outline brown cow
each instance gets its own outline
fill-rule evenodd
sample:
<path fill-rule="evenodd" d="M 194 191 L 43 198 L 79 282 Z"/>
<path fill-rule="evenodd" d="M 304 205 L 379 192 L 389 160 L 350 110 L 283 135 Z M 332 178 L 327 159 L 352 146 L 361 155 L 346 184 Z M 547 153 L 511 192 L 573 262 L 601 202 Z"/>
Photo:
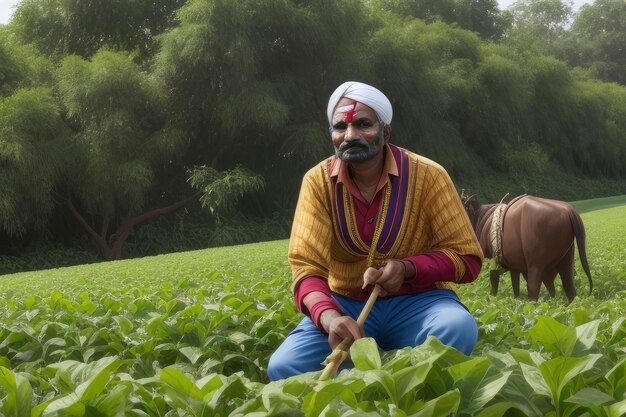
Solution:
<path fill-rule="evenodd" d="M 495 258 L 497 264 L 505 270 L 510 270 L 514 294 L 519 297 L 519 274 L 521 273 L 527 281 L 528 296 L 529 300 L 537 300 L 542 281 L 551 296 L 555 296 L 554 281 L 558 272 L 561 277 L 563 288 L 570 303 L 576 297 L 574 281 L 574 239 L 576 240 L 581 263 L 588 278 L 591 292 L 593 286 L 585 249 L 585 229 L 581 218 L 572 206 L 562 201 L 545 199 L 533 196 L 523 195 L 506 204 L 479 205 L 476 194 L 462 199 L 486 258 Z M 491 293 L 496 296 L 501 270 L 490 270 Z"/>

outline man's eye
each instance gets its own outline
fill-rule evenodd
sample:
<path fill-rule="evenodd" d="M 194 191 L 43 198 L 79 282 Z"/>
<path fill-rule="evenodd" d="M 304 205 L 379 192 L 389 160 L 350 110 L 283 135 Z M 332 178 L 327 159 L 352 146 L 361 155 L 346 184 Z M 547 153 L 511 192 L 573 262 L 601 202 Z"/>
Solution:
<path fill-rule="evenodd" d="M 337 131 L 342 131 L 346 130 L 346 125 L 344 124 L 337 124 L 332 127 L 332 130 Z"/>

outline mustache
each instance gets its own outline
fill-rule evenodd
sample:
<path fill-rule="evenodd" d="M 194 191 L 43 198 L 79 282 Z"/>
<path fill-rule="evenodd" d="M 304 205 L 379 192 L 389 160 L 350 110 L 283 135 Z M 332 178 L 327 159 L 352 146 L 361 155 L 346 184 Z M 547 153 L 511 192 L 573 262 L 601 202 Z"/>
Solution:
<path fill-rule="evenodd" d="M 369 149 L 369 145 L 365 140 L 361 139 L 357 139 L 357 140 L 348 141 L 341 143 L 337 149 L 341 152 L 344 152 L 345 150 L 357 147 L 365 149 Z"/>

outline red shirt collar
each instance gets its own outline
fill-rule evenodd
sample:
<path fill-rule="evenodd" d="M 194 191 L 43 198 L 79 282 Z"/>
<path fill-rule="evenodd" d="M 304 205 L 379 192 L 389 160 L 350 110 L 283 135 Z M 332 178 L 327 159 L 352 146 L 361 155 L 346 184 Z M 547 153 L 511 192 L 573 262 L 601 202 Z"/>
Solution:
<path fill-rule="evenodd" d="M 347 185 L 352 195 L 357 199 L 362 200 L 361 194 L 353 180 L 351 178 L 349 173 L 348 164 L 335 156 L 331 158 L 330 167 L 330 174 L 331 178 L 336 178 L 337 183 L 341 182 Z M 398 176 L 398 168 L 394 157 L 387 143 L 384 148 L 384 155 L 385 159 L 382 174 L 375 194 L 379 192 L 389 181 L 389 175 Z"/>
<path fill-rule="evenodd" d="M 330 170 L 330 177 L 337 177 L 337 182 L 342 182 L 347 183 L 349 179 L 351 181 L 348 168 L 348 164 L 335 156 L 331 159 Z M 383 173 L 382 178 L 386 179 L 390 175 L 398 176 L 398 170 L 396 162 L 390 149 L 388 143 L 384 147 L 385 160 L 383 169 Z"/>

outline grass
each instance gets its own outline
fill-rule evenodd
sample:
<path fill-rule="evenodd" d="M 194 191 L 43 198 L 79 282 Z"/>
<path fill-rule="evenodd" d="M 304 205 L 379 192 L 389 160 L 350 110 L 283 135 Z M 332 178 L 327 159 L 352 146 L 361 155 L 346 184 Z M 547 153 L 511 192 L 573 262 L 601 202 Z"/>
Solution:
<path fill-rule="evenodd" d="M 610 197 L 582 200 L 570 202 L 576 209 L 580 214 L 585 213 L 591 211 L 621 206 L 626 205 L 626 195 L 619 195 Z"/>
<path fill-rule="evenodd" d="M 487 406 L 475 389 L 488 390 L 495 407 L 509 407 L 512 401 L 523 411 L 527 398 L 541 399 L 537 417 L 567 407 L 590 408 L 565 401 L 581 389 L 611 396 L 614 402 L 626 396 L 626 387 L 605 375 L 626 371 L 623 355 L 626 336 L 626 204 L 625 197 L 576 202 L 586 209 L 582 216 L 587 232 L 587 253 L 594 281 L 594 292 L 589 295 L 586 277 L 576 262 L 578 297 L 568 306 L 557 279 L 557 298 L 551 299 L 543 289 L 538 302 L 527 302 L 523 285 L 521 299 L 513 299 L 506 275 L 497 296 L 489 295 L 488 268 L 484 268 L 476 282 L 459 287 L 459 295 L 479 323 L 479 340 L 471 359 L 432 344 L 383 354 L 384 370 L 372 370 L 372 375 L 346 372 L 322 388 L 307 374 L 284 383 L 267 384 L 266 369 L 269 356 L 302 317 L 295 309 L 290 290 L 291 275 L 287 261 L 288 240 L 233 246 L 0 276 L 0 377 L 0 415 L 14 415 L 8 397 L 31 392 L 36 409 L 24 406 L 20 415 L 40 416 L 34 411 L 48 407 L 43 417 L 69 415 L 84 406 L 95 415 L 227 415 L 241 405 L 241 416 L 257 411 L 307 409 L 306 416 L 317 416 L 335 396 L 338 406 L 374 412 L 380 405 L 409 411 L 426 405 L 415 401 L 425 393 L 451 410 L 473 410 L 463 415 L 475 415 Z M 430 369 L 424 386 L 415 379 L 407 397 L 396 396 L 392 405 L 386 392 L 405 376 L 408 362 L 417 369 Z M 570 384 L 554 384 L 559 393 L 554 399 L 537 387 L 553 383 L 552 372 L 573 379 Z M 534 380 L 545 367 L 554 367 L 539 385 L 525 383 L 522 377 Z M 582 377 L 567 368 L 581 362 L 589 363 L 589 371 Z M 387 379 L 371 380 L 373 389 L 363 387 L 363 377 L 382 374 Z M 337 397 L 336 387 L 353 393 Z M 361 347 L 373 354 L 377 352 L 375 345 Z M 78 398 L 88 384 L 90 396 Z M 590 401 L 595 408 L 607 396 Z M 581 415 L 563 411 L 553 415 Z M 57 415 L 50 410 L 65 410 Z"/>

